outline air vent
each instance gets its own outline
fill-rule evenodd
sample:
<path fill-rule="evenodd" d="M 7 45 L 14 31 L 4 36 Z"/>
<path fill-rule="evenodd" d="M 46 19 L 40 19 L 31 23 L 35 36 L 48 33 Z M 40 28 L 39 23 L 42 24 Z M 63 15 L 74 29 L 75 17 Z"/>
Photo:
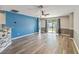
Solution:
<path fill-rule="evenodd" d="M 17 10 L 10 10 L 13 12 L 20 12 Z"/>
<path fill-rule="evenodd" d="M 5 11 L 4 10 L 0 10 L 0 13 L 4 13 Z"/>

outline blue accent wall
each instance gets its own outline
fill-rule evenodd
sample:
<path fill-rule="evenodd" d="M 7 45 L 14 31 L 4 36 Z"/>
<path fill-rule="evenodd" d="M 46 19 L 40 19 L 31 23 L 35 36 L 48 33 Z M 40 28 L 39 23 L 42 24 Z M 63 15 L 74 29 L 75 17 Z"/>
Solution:
<path fill-rule="evenodd" d="M 39 27 L 38 22 L 39 24 L 39 18 L 34 17 L 20 14 L 10 12 L 6 11 L 6 25 L 10 27 L 11 29 L 12 27 L 12 35 L 11 33 L 12 37 L 13 38 L 21 36 L 28 34 L 35 33 L 33 32 L 38 32 L 39 31 Z"/>

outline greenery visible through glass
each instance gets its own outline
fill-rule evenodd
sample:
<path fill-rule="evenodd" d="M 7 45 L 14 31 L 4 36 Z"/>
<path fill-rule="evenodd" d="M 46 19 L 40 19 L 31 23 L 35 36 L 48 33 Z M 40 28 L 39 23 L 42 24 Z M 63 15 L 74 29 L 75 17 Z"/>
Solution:
<path fill-rule="evenodd" d="M 48 24 L 52 23 L 52 26 L 50 27 L 48 27 L 48 32 L 56 32 L 56 28 L 57 20 L 53 18 L 52 17 L 49 21 L 48 19 Z"/>

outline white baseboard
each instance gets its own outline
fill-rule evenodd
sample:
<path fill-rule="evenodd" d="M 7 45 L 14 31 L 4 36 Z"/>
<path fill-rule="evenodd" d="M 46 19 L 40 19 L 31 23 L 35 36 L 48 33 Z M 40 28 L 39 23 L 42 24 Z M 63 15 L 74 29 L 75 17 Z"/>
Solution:
<path fill-rule="evenodd" d="M 78 53 L 79 55 L 79 50 L 77 45 L 74 39 L 73 40 L 73 41 Z"/>
<path fill-rule="evenodd" d="M 7 43 L 7 46 L 0 49 L 0 53 L 10 45 L 13 43 L 11 41 L 8 45 Z"/>
<path fill-rule="evenodd" d="M 36 32 L 34 33 L 28 34 L 21 36 L 13 38 L 11 39 L 13 40 L 18 39 L 23 37 L 32 35 L 36 33 L 38 32 Z"/>

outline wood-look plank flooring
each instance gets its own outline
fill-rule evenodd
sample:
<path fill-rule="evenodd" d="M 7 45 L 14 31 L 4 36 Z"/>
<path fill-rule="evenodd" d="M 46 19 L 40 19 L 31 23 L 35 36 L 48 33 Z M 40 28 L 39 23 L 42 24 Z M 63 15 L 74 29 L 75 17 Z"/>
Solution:
<path fill-rule="evenodd" d="M 14 42 L 1 53 L 2 54 L 74 54 L 75 53 L 73 49 L 72 42 L 71 38 L 70 40 L 69 37 L 65 36 L 62 37 L 60 34 L 60 36 L 55 33 L 41 33 L 39 34 L 38 33 L 25 37 L 12 41 Z"/>

